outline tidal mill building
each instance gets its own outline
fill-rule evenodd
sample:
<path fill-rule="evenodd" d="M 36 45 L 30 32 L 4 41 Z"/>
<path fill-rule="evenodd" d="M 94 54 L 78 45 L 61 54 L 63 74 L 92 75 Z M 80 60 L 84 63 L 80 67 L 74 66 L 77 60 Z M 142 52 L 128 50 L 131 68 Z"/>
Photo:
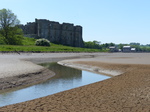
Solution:
<path fill-rule="evenodd" d="M 78 26 L 74 26 L 74 24 L 68 23 L 64 23 L 60 24 L 59 22 L 51 21 L 44 19 L 35 19 L 35 22 L 29 22 L 25 25 L 20 25 L 20 27 L 23 31 L 25 36 L 27 37 L 36 38 L 44 38 L 49 40 L 49 41 L 54 43 L 66 45 L 76 47 L 83 47 L 84 45 L 82 35 L 82 26 L 76 25 Z"/>

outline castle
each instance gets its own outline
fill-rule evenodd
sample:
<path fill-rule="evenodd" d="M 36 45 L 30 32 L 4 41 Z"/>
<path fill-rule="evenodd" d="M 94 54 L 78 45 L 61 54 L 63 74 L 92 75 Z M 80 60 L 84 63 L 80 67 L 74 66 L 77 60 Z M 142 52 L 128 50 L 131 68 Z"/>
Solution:
<path fill-rule="evenodd" d="M 84 45 L 82 37 L 82 27 L 80 26 L 74 26 L 74 24 L 66 23 L 64 23 L 60 24 L 59 22 L 51 21 L 44 19 L 35 19 L 35 22 L 30 22 L 25 25 L 19 25 L 19 27 L 23 30 L 24 34 L 26 37 L 39 38 L 44 38 L 49 40 L 49 41 L 54 43 L 66 45 L 76 47 L 83 47 Z"/>

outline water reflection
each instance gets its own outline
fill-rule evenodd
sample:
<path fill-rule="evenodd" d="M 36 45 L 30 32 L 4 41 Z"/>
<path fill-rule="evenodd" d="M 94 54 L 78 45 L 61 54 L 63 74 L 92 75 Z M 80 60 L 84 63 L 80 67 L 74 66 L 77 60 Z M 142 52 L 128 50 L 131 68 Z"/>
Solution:
<path fill-rule="evenodd" d="M 92 83 L 107 79 L 108 78 L 110 77 L 102 75 L 101 75 L 85 71 L 83 71 L 67 67 L 62 66 L 55 63 L 51 63 L 47 64 L 41 64 L 41 65 L 46 67 L 55 72 L 56 74 L 54 77 L 47 81 L 40 84 L 34 85 L 26 88 L 13 91 L 5 93 L 0 94 L 0 106 L 3 106 L 8 105 L 25 101 L 30 100 L 41 97 L 57 93 L 63 91 L 78 87 Z"/>
<path fill-rule="evenodd" d="M 55 72 L 57 74 L 51 79 L 57 79 L 55 78 L 60 79 L 65 81 L 69 81 L 73 79 L 78 80 L 80 80 L 82 77 L 82 71 L 81 70 L 73 69 L 75 68 L 65 67 L 56 63 L 44 63 L 46 64 L 41 64 L 41 65 L 46 67 Z"/>

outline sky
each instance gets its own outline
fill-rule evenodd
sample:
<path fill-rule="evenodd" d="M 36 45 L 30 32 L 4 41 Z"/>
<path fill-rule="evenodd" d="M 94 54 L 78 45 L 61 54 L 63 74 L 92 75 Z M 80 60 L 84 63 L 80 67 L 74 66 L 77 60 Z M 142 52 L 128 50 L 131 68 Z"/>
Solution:
<path fill-rule="evenodd" d="M 83 40 L 86 41 L 92 41 L 94 40 L 99 41 L 102 43 L 108 43 L 112 42 L 117 44 L 121 43 L 125 43 L 136 42 L 143 44 L 150 44 L 150 0 L 0 0 L 0 9 L 6 8 L 12 10 L 12 11 L 18 18 L 21 22 L 22 24 L 26 24 L 28 22 L 34 22 L 35 18 L 40 19 L 47 19 L 51 21 L 56 21 L 60 23 L 72 23 L 75 25 L 81 25 L 83 28 Z"/>

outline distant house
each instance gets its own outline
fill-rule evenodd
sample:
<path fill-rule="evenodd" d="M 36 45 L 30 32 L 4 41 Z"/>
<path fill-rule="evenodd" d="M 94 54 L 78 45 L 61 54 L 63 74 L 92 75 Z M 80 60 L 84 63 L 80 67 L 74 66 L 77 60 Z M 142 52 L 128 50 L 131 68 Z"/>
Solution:
<path fill-rule="evenodd" d="M 118 50 L 116 46 L 111 46 L 109 47 L 110 51 L 111 52 L 118 52 Z"/>
<path fill-rule="evenodd" d="M 123 46 L 123 48 L 121 49 L 119 49 L 115 46 L 110 46 L 109 48 L 111 53 L 112 52 L 136 52 L 136 48 L 132 48 L 131 46 Z"/>
<path fill-rule="evenodd" d="M 123 47 L 122 51 L 125 52 L 131 52 L 131 46 L 123 46 Z"/>
<path fill-rule="evenodd" d="M 131 48 L 131 46 L 123 46 L 123 47 L 122 51 L 125 52 L 136 52 L 136 48 Z"/>

